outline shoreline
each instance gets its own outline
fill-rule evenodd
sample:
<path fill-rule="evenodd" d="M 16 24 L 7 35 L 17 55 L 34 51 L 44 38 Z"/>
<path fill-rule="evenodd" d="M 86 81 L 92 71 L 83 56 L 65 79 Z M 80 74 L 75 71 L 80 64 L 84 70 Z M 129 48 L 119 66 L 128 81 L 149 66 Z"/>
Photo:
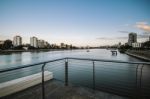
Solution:
<path fill-rule="evenodd" d="M 88 49 L 83 49 L 79 48 L 77 49 L 38 49 L 24 50 L 0 50 L 0 55 L 5 53 L 5 54 L 9 53 L 7 54 L 12 53 L 26 52 L 41 52 L 54 51 L 65 51 L 69 50 L 67 51 L 76 50 L 86 50 Z M 96 48 L 90 48 L 93 49 L 98 49 Z M 100 49 L 104 49 L 102 48 L 97 48 Z"/>
<path fill-rule="evenodd" d="M 37 49 L 39 50 L 0 50 L 0 55 L 4 55 L 8 54 L 17 53 L 30 52 L 42 52 L 55 51 L 59 51 L 68 50 L 72 50 L 72 49 L 39 49 L 41 50 Z M 76 49 L 73 49 L 73 51 L 74 50 Z"/>
<path fill-rule="evenodd" d="M 42 52 L 55 51 L 66 51 L 79 50 L 87 50 L 85 49 L 39 49 L 37 50 L 0 50 L 0 55 L 4 55 L 9 54 L 16 53 L 29 52 Z"/>
<path fill-rule="evenodd" d="M 125 54 L 126 54 L 133 57 L 146 61 L 148 61 L 149 63 L 150 59 L 150 58 L 147 57 L 143 55 L 139 55 L 131 52 L 132 51 L 126 51 Z"/>

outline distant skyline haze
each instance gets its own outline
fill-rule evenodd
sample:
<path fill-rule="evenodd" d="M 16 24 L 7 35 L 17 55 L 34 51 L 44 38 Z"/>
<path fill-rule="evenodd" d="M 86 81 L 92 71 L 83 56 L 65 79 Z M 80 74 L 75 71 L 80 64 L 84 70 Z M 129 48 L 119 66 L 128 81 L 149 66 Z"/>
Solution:
<path fill-rule="evenodd" d="M 118 44 L 119 41 L 123 43 L 127 42 L 128 32 L 133 32 L 137 33 L 138 37 L 138 41 L 143 41 L 147 39 L 150 34 L 150 0 L 0 0 L 0 40 L 11 39 L 16 35 L 20 35 L 23 39 L 23 43 L 29 43 L 30 37 L 35 36 L 39 39 L 43 39 L 47 41 L 51 44 L 53 43 L 60 44 L 61 42 L 69 44 L 72 44 L 76 46 L 85 46 L 87 45 L 92 46 L 109 45 Z"/>

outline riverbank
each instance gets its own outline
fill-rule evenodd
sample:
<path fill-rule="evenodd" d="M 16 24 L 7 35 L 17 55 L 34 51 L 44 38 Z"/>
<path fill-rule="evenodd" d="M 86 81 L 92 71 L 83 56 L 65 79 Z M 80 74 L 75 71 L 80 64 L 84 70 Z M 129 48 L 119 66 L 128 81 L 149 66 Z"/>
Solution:
<path fill-rule="evenodd" d="M 5 54 L 17 53 L 26 52 L 42 52 L 53 51 L 57 51 L 70 50 L 78 50 L 76 49 L 40 49 L 36 50 L 37 49 L 33 50 L 0 50 L 0 55 Z"/>
<path fill-rule="evenodd" d="M 3 55 L 8 54 L 15 53 L 28 52 L 42 52 L 55 51 L 65 51 L 69 50 L 67 51 L 71 50 L 69 51 L 76 50 L 87 50 L 87 49 L 77 48 L 79 49 L 37 49 L 23 50 L 0 50 L 0 55 L 1 55 L 5 54 Z M 95 48 L 90 48 L 93 49 L 97 49 Z M 100 48 L 98 49 L 102 49 L 104 48 Z M 88 49 L 88 51 L 89 50 L 91 49 Z"/>
<path fill-rule="evenodd" d="M 150 61 L 150 50 L 144 51 L 139 50 L 141 51 L 139 51 L 133 50 L 129 50 L 125 52 L 126 54 L 137 58 L 140 59 L 144 60 L 145 61 Z"/>

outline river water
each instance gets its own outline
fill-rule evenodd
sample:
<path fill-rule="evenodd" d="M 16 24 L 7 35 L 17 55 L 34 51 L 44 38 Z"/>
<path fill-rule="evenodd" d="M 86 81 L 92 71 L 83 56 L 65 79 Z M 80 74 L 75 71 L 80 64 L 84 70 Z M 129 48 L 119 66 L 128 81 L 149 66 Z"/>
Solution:
<path fill-rule="evenodd" d="M 6 55 L 0 55 L 0 69 L 12 67 L 20 66 L 22 65 L 35 63 L 44 61 L 51 60 L 59 58 L 69 57 L 86 58 L 103 59 L 115 60 L 130 61 L 141 61 L 143 60 L 139 60 L 135 58 L 129 56 L 125 54 L 120 54 L 119 52 L 117 56 L 116 56 L 111 54 L 110 50 L 100 49 L 91 49 L 90 52 L 88 52 L 85 50 L 74 50 L 58 51 L 41 52 L 28 52 L 18 53 L 14 53 Z"/>
<path fill-rule="evenodd" d="M 94 71 L 95 86 L 93 83 L 93 65 L 92 61 L 71 60 L 69 60 L 68 67 L 68 73 L 69 83 L 72 83 L 88 87 L 93 88 L 93 84 L 97 90 L 98 89 L 115 93 L 120 93 L 120 95 L 125 95 L 129 96 L 133 95 L 136 89 L 137 83 L 139 84 L 139 79 L 137 82 L 136 74 L 136 70 L 137 64 L 114 63 L 110 62 L 95 62 L 95 73 Z M 119 51 L 116 57 L 116 55 L 112 55 L 110 50 L 102 49 L 90 49 L 90 53 L 85 50 L 70 50 L 58 51 L 38 52 L 31 52 L 15 53 L 7 55 L 0 55 L 0 69 L 8 68 L 13 67 L 29 64 L 56 59 L 61 58 L 67 57 L 86 58 L 102 59 L 111 60 L 117 60 L 135 62 L 141 62 L 143 61 L 132 57 L 125 54 L 120 54 Z M 33 74 L 41 71 L 41 65 L 36 66 L 28 68 L 9 72 L 0 74 L 0 82 L 3 82 L 21 77 Z M 56 62 L 47 64 L 45 70 L 53 72 L 54 76 L 54 78 L 59 80 L 64 81 L 65 77 L 64 59 L 60 61 Z M 142 83 L 144 92 L 143 93 L 147 95 L 147 90 L 145 93 L 145 88 L 150 92 L 149 88 L 150 84 L 150 66 L 144 66 L 144 70 L 142 78 Z M 139 71 L 137 75 L 139 78 L 140 74 L 140 68 Z"/>

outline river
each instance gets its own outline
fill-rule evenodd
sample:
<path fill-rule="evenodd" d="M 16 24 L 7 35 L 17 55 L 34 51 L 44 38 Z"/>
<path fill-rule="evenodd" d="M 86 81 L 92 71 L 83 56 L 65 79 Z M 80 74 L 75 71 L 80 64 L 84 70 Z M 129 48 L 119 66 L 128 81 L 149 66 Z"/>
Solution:
<path fill-rule="evenodd" d="M 91 49 L 90 52 L 88 52 L 85 50 L 71 50 L 57 51 L 41 52 L 30 52 L 14 53 L 6 55 L 0 55 L 0 69 L 6 68 L 19 66 L 23 65 L 28 64 L 36 63 L 44 61 L 51 60 L 59 58 L 69 57 L 86 58 L 103 59 L 115 60 L 130 61 L 134 62 L 135 61 L 143 61 L 132 57 L 125 54 L 120 54 L 119 52 L 117 56 L 116 56 L 111 54 L 110 50 L 100 49 Z"/>
<path fill-rule="evenodd" d="M 111 60 L 117 60 L 135 62 L 141 62 L 143 61 L 127 55 L 119 53 L 119 51 L 117 55 L 112 55 L 111 51 L 110 50 L 102 49 L 90 49 L 89 53 L 87 50 L 70 50 L 58 51 L 38 52 L 30 52 L 14 53 L 7 55 L 0 55 L 0 69 L 8 68 L 13 67 L 24 65 L 46 61 L 61 58 L 67 57 L 86 58 L 102 59 Z M 133 95 L 135 91 L 136 85 L 136 69 L 137 65 L 121 63 L 103 62 L 95 62 L 95 85 L 96 89 L 102 89 L 105 91 L 120 93 L 120 95 Z M 93 62 L 89 61 L 69 60 L 69 67 L 68 71 L 69 79 L 69 83 L 73 83 L 75 84 L 93 88 L 93 70 L 92 63 Z M 3 82 L 21 77 L 39 72 L 41 71 L 41 65 L 38 65 L 38 66 L 25 69 L 17 70 L 5 73 L 0 74 L 0 82 Z M 65 70 L 64 65 L 64 60 L 61 61 L 47 64 L 45 70 L 47 70 L 53 72 L 55 78 L 59 80 L 64 81 Z M 143 72 L 142 84 L 144 84 L 143 88 L 149 86 L 150 80 L 149 81 L 150 75 L 149 77 L 150 70 L 150 66 L 145 66 L 144 69 L 147 72 Z M 140 75 L 139 73 L 138 76 Z"/>

